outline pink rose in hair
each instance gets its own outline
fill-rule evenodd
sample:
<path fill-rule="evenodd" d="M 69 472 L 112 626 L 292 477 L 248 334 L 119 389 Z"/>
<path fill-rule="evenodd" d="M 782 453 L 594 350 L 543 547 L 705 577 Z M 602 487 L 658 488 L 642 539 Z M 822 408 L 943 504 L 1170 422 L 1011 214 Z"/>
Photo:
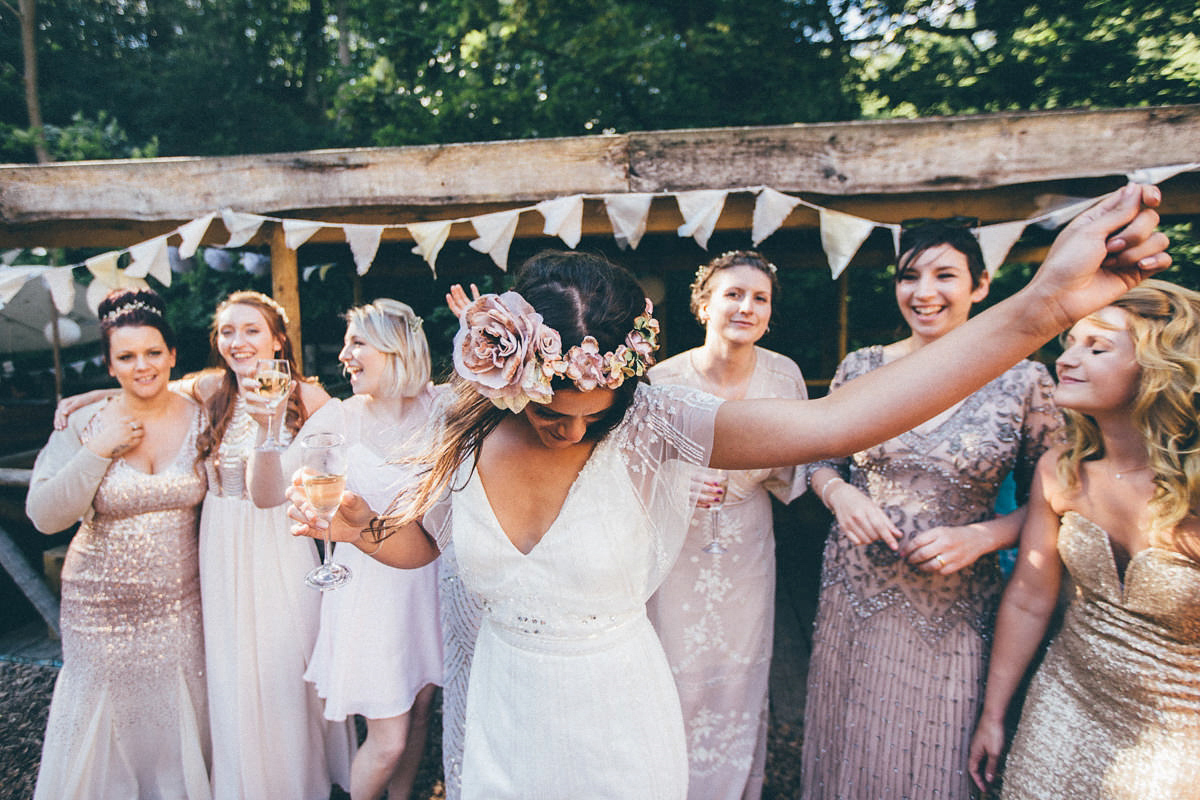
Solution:
<path fill-rule="evenodd" d="M 498 407 L 518 412 L 532 399 L 539 402 L 548 402 L 551 395 L 548 378 L 544 377 L 537 362 L 540 349 L 553 349 L 557 334 L 551 330 L 552 337 L 547 334 L 540 315 L 518 293 L 510 291 L 498 296 L 493 294 L 484 295 L 472 302 L 462 314 L 460 328 L 454 339 L 453 359 L 456 372 Z"/>

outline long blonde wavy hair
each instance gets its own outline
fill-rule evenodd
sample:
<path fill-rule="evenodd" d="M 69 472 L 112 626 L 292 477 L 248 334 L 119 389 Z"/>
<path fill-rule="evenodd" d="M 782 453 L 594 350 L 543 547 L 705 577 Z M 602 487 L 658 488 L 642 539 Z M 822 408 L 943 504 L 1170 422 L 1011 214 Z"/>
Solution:
<path fill-rule="evenodd" d="M 1200 501 L 1200 353 L 1200 293 L 1160 280 L 1147 280 L 1111 303 L 1126 312 L 1136 360 L 1142 370 L 1132 408 L 1132 420 L 1143 436 L 1156 487 L 1150 507 L 1155 530 L 1173 531 L 1179 523 L 1195 512 Z M 1058 480 L 1071 491 L 1079 487 L 1081 462 L 1101 458 L 1105 453 L 1098 425 L 1086 414 L 1065 410 L 1067 446 L 1057 461 Z M 1197 548 L 1194 542 L 1187 547 L 1177 535 L 1176 544 L 1191 556 Z"/>

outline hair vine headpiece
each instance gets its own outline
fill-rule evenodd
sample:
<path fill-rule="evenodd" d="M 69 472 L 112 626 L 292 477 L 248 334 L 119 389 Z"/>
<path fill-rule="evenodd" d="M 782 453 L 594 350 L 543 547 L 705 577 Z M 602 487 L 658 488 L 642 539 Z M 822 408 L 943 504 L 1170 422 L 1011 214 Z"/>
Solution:
<path fill-rule="evenodd" d="M 611 352 L 600 354 L 597 340 L 591 335 L 562 354 L 560 333 L 544 323 L 541 315 L 516 291 L 508 291 L 500 295 L 486 294 L 474 300 L 461 315 L 460 328 L 454 339 L 453 359 L 456 372 L 496 406 L 518 413 L 530 402 L 549 403 L 553 396 L 552 381 L 558 377 L 570 379 L 581 392 L 599 388 L 616 389 L 629 377 L 641 377 L 654 362 L 653 353 L 658 347 L 659 324 L 652 316 L 653 306 L 647 298 L 644 314 L 638 316 L 624 343 Z"/>
<path fill-rule="evenodd" d="M 101 320 L 103 322 L 110 322 L 120 317 L 138 310 L 143 310 L 155 316 L 162 317 L 162 312 L 157 308 L 150 305 L 139 299 L 136 299 L 116 307 L 108 311 Z"/>
<path fill-rule="evenodd" d="M 407 325 L 410 332 L 417 333 L 421 331 L 423 324 L 423 319 L 419 316 L 413 315 L 407 319 Z"/>

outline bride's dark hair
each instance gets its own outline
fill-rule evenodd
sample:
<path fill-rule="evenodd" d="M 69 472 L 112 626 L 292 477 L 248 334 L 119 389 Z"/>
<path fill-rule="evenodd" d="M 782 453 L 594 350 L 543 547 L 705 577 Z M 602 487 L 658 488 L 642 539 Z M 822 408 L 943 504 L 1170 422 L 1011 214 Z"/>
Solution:
<path fill-rule="evenodd" d="M 520 268 L 514 288 L 543 318 L 543 322 L 559 332 L 563 352 L 590 336 L 596 339 L 600 352 L 613 352 L 633 329 L 637 317 L 645 312 L 645 294 L 630 272 L 599 255 L 573 251 L 544 251 L 528 259 Z M 499 408 L 455 373 L 450 378 L 452 397 L 438 441 L 420 461 L 425 465 L 419 482 L 412 491 L 400 494 L 387 512 L 401 525 L 421 517 L 450 483 L 459 466 L 469 459 L 477 459 L 480 444 L 511 411 Z M 631 404 L 640 378 L 629 378 L 615 390 L 614 403 L 603 419 L 589 427 L 588 438 L 599 440 L 618 424 Z M 551 385 L 555 390 L 576 388 L 568 378 L 556 377 Z"/>

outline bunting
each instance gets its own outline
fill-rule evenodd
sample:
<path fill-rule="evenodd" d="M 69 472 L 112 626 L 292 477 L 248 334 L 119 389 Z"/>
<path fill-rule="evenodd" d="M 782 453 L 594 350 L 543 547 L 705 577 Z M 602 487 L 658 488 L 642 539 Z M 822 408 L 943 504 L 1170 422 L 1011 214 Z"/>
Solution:
<path fill-rule="evenodd" d="M 367 274 L 387 230 L 404 230 L 416 242 L 411 251 L 425 260 L 436 278 L 437 260 L 455 223 L 470 223 L 476 234 L 468 246 L 487 255 L 504 271 L 522 212 L 536 211 L 544 218 L 543 234 L 558 237 L 571 249 L 581 242 L 584 204 L 587 199 L 602 201 L 615 241 L 623 248 L 636 249 L 644 235 L 652 203 L 657 197 L 674 198 L 683 220 L 676 234 L 692 238 L 705 250 L 731 193 L 755 194 L 750 240 L 755 248 L 779 229 L 798 206 L 812 209 L 818 213 L 821 241 L 834 279 L 841 275 L 875 227 L 889 229 L 896 245 L 901 231 L 899 224 L 875 221 L 824 207 L 767 186 L 750 187 L 661 193 L 577 194 L 541 201 L 535 205 L 463 218 L 383 225 L 370 225 L 265 216 L 226 208 L 192 220 L 170 232 L 122 250 L 103 253 L 78 264 L 55 269 L 52 288 L 56 305 L 74 290 L 72 282 L 57 277 L 83 266 L 95 277 L 87 291 L 87 302 L 94 312 L 103 296 L 114 287 L 147 286 L 147 276 L 170 286 L 173 265 L 177 272 L 196 252 L 218 214 L 230 236 L 225 244 L 205 248 L 204 259 L 211 269 L 225 272 L 234 264 L 234 254 L 222 248 L 242 248 L 268 223 L 281 225 L 286 247 L 298 250 L 321 228 L 341 228 L 359 275 Z M 1030 224 L 1056 230 L 1100 199 L 1048 195 L 1037 198 L 1038 213 L 1027 219 L 1002 222 L 975 228 L 989 275 L 994 273 Z M 35 275 L 12 265 L 20 251 L 5 251 L 0 260 L 0 299 Z M 1160 183 L 1181 172 L 1200 171 L 1200 161 L 1186 164 L 1133 169 L 1125 176 L 1136 182 Z M 304 267 L 304 280 L 317 273 L 322 280 L 333 264 Z M 256 260 L 240 259 L 246 269 L 265 270 L 267 257 L 256 254 Z M 177 247 L 168 246 L 173 237 L 180 239 Z M 128 267 L 118 266 L 127 253 Z"/>

